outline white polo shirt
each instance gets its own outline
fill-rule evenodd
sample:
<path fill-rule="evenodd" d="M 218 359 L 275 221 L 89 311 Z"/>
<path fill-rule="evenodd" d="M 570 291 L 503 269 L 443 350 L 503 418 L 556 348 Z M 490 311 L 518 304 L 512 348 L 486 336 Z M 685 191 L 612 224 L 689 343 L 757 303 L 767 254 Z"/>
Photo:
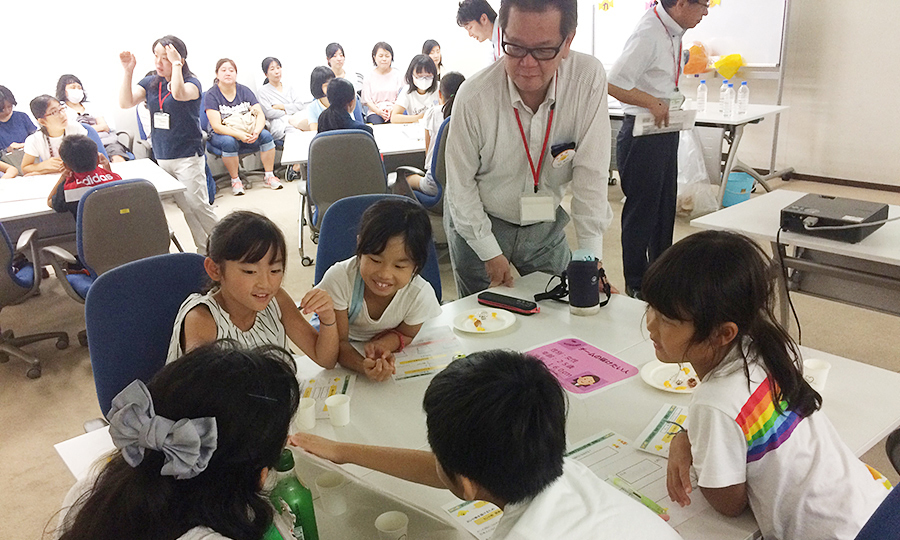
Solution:
<path fill-rule="evenodd" d="M 637 89 L 658 98 L 669 99 L 674 96 L 677 85 L 676 74 L 682 72 L 678 67 L 682 63 L 681 40 L 685 31 L 668 13 L 660 4 L 654 9 L 650 9 L 643 15 L 634 31 L 627 41 L 623 52 L 609 72 L 609 83 L 625 90 Z M 624 113 L 635 115 L 649 110 L 638 106 L 623 103 Z"/>
<path fill-rule="evenodd" d="M 597 477 L 583 463 L 567 458 L 564 463 L 563 475 L 531 500 L 521 503 L 507 505 L 492 540 L 541 540 L 554 539 L 577 540 L 678 540 L 682 537 L 658 516 L 641 504 Z"/>
<path fill-rule="evenodd" d="M 503 62 L 497 62 L 466 81 L 460 88 L 454 103 L 446 154 L 447 170 L 447 205 L 456 230 L 469 244 L 481 260 L 486 261 L 503 253 L 491 230 L 490 215 L 520 226 L 520 198 L 523 193 L 534 193 L 534 181 L 514 111 L 518 110 L 531 155 L 536 168 L 544 141 L 551 105 L 556 105 L 539 183 L 542 192 L 552 195 L 558 207 L 569 183 L 573 194 L 571 210 L 579 248 L 588 249 L 602 259 L 602 236 L 614 216 L 607 199 L 607 187 L 610 152 L 610 126 L 607 101 L 607 81 L 602 64 L 592 56 L 572 51 L 562 62 L 542 104 L 534 112 L 524 104 L 515 86 L 508 77 Z M 575 143 L 575 157 L 558 167 L 553 167 L 552 146 Z"/>

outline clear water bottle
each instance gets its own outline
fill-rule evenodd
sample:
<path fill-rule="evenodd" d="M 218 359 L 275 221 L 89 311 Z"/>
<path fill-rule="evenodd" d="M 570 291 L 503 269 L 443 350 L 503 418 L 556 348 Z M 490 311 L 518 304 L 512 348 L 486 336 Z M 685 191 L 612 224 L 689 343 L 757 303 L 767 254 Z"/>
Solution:
<path fill-rule="evenodd" d="M 733 83 L 729 83 L 723 98 L 722 104 L 723 108 L 723 115 L 726 117 L 730 117 L 733 115 L 735 107 L 735 101 L 736 95 L 733 87 Z"/>
<path fill-rule="evenodd" d="M 707 106 L 708 96 L 708 88 L 705 80 L 702 80 L 697 88 L 696 97 L 696 107 L 697 111 L 701 112 L 705 112 Z"/>
<path fill-rule="evenodd" d="M 719 91 L 719 112 L 724 114 L 724 97 L 726 92 L 728 88 L 728 79 L 724 79 Z"/>
<path fill-rule="evenodd" d="M 738 91 L 737 96 L 737 110 L 738 114 L 746 114 L 750 100 L 750 91 L 747 82 L 743 81 Z"/>

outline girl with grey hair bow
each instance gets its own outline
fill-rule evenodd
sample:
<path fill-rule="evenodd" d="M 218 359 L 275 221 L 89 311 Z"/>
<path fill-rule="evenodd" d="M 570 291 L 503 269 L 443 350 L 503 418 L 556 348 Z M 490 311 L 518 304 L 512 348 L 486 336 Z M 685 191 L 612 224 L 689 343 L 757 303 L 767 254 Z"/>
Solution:
<path fill-rule="evenodd" d="M 114 399 L 108 415 L 111 436 L 118 450 L 101 466 L 97 475 L 78 482 L 67 494 L 57 535 L 61 540 L 142 538 L 149 539 L 214 540 L 261 538 L 273 519 L 273 510 L 261 490 L 269 469 L 275 465 L 285 444 L 291 419 L 298 406 L 299 394 L 295 365 L 288 352 L 272 345 L 244 351 L 231 341 L 222 340 L 200 347 L 167 365 L 146 385 L 135 380 Z"/>

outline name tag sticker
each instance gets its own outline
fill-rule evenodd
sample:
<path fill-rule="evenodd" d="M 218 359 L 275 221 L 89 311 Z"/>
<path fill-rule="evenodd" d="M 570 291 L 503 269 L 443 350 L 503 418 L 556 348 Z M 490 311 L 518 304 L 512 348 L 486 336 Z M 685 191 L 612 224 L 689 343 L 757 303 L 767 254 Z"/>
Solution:
<path fill-rule="evenodd" d="M 556 220 L 556 205 L 553 196 L 539 194 L 523 194 L 520 199 L 520 219 L 523 224 L 530 222 L 551 222 Z"/>
<path fill-rule="evenodd" d="M 160 112 L 155 112 L 154 117 L 153 128 L 158 129 L 168 130 L 170 125 L 170 117 L 168 113 Z"/>

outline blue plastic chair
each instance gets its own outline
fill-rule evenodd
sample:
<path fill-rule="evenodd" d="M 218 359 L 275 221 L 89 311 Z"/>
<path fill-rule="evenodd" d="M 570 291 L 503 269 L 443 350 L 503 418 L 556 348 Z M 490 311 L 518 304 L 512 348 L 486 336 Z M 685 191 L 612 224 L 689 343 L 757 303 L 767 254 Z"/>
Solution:
<path fill-rule="evenodd" d="M 323 216 L 319 236 L 319 242 L 316 260 L 314 283 L 319 283 L 327 270 L 335 263 L 352 257 L 356 253 L 358 224 L 362 213 L 375 202 L 388 198 L 409 199 L 398 195 L 380 194 L 369 194 L 347 197 L 339 200 L 331 205 Z M 442 296 L 441 281 L 436 250 L 433 241 L 429 243 L 428 257 L 420 275 L 431 284 L 440 303 Z"/>
<path fill-rule="evenodd" d="M 434 141 L 432 141 L 434 149 L 432 153 L 432 158 L 430 166 L 430 170 L 438 186 L 438 193 L 432 196 L 418 191 L 414 192 L 416 197 L 425 208 L 440 213 L 442 199 L 445 185 L 446 185 L 444 155 L 449 128 L 450 116 L 442 122 Z"/>
<path fill-rule="evenodd" d="M 107 159 L 110 159 L 101 140 L 98 133 L 91 125 L 82 123 L 81 125 L 87 130 L 87 136 L 93 140 L 97 146 L 99 152 L 103 154 Z"/>
<path fill-rule="evenodd" d="M 100 276 L 93 285 L 85 306 L 87 330 L 91 337 L 90 354 L 98 400 L 103 416 L 107 414 L 113 398 L 136 378 L 147 382 L 164 366 L 176 316 L 183 301 L 192 293 L 201 292 L 207 280 L 203 256 L 193 253 L 177 253 L 155 256 L 125 264 Z"/>
<path fill-rule="evenodd" d="M 900 488 L 894 487 L 857 535 L 854 540 L 883 540 L 896 539 L 900 538 Z"/>

